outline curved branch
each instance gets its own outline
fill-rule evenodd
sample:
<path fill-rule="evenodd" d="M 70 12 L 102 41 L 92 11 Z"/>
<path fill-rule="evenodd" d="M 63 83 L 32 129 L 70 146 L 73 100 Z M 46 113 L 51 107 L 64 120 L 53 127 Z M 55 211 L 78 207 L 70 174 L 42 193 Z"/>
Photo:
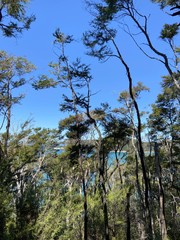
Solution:
<path fill-rule="evenodd" d="M 177 79 L 174 76 L 173 72 L 170 67 L 169 64 L 168 58 L 167 55 L 157 50 L 153 45 L 150 38 L 148 33 L 147 32 L 147 18 L 145 18 L 145 24 L 144 28 L 143 28 L 130 9 L 129 7 L 128 9 L 129 15 L 135 23 L 140 30 L 141 30 L 145 37 L 147 41 L 149 47 L 154 53 L 163 58 L 164 62 L 163 60 L 162 62 L 166 68 L 169 74 L 172 78 L 174 82 L 178 89 L 180 89 L 180 86 Z M 136 9 L 136 13 L 140 15 L 141 16 L 137 11 Z"/>

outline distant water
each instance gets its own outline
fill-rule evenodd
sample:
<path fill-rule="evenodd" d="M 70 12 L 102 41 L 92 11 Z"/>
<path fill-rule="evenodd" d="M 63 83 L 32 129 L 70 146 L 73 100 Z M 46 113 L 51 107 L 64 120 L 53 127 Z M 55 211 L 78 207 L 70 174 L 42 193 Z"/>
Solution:
<path fill-rule="evenodd" d="M 127 152 L 121 151 L 122 152 L 117 152 L 117 157 L 119 162 L 122 164 L 126 162 Z M 115 151 L 111 151 L 110 153 L 109 151 L 108 158 L 108 165 L 111 165 L 115 163 L 116 161 L 116 156 Z"/>
<path fill-rule="evenodd" d="M 116 156 L 115 151 L 110 151 L 108 154 L 108 165 L 112 165 L 112 164 L 116 163 Z M 117 157 L 120 163 L 122 164 L 126 162 L 127 152 L 123 151 L 119 152 L 117 152 Z M 62 149 L 58 149 L 57 152 L 57 154 L 61 154 L 63 151 Z"/>
<path fill-rule="evenodd" d="M 115 151 L 111 151 L 110 153 L 109 151 L 108 158 L 108 166 L 110 166 L 114 164 L 116 164 L 116 158 Z M 121 151 L 123 152 L 117 152 L 117 157 L 120 163 L 122 164 L 126 162 L 127 152 Z M 43 175 L 42 179 L 40 183 L 42 183 L 46 181 L 50 180 L 50 179 L 47 173 L 43 173 Z M 57 149 L 57 154 L 60 154 L 64 151 L 61 149 Z"/>

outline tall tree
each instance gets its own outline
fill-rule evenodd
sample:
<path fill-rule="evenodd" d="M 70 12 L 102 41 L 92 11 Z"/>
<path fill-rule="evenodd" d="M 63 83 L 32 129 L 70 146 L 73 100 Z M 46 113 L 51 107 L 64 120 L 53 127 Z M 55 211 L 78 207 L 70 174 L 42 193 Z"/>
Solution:
<path fill-rule="evenodd" d="M 121 11 L 124 13 L 128 8 L 128 11 L 134 10 L 133 5 L 131 1 L 130 2 L 122 1 L 119 5 L 119 1 L 100 1 L 102 2 L 93 5 L 95 10 L 97 10 L 96 15 L 92 23 L 92 30 L 84 34 L 84 43 L 90 50 L 89 54 L 93 56 L 98 57 L 100 60 L 109 58 L 110 57 L 116 57 L 121 63 L 124 67 L 127 77 L 129 84 L 129 93 L 135 109 L 138 122 L 137 132 L 138 148 L 138 153 L 141 163 L 145 187 L 145 198 L 146 219 L 147 223 L 145 225 L 150 226 L 145 230 L 147 230 L 147 234 L 150 239 L 152 239 L 152 228 L 150 207 L 149 200 L 149 192 L 150 192 L 147 172 L 146 167 L 144 151 L 142 143 L 142 136 L 141 138 L 142 130 L 142 126 L 140 112 L 139 107 L 137 101 L 133 92 L 133 79 L 130 68 L 125 60 L 124 56 L 123 56 L 115 38 L 117 30 L 113 29 L 109 27 L 109 22 L 114 18 L 116 13 Z M 130 11 L 130 16 L 132 13 Z"/>
<path fill-rule="evenodd" d="M 177 194 L 179 190 L 176 188 L 177 184 L 178 174 L 178 168 L 179 162 L 177 157 L 179 149 L 179 113 L 179 92 L 176 87 L 170 76 L 163 77 L 162 85 L 163 89 L 161 94 L 159 94 L 155 103 L 152 107 L 152 112 L 149 117 L 149 121 L 151 132 L 151 138 L 154 143 L 156 177 L 158 181 L 159 197 L 158 195 L 159 203 L 159 220 L 161 235 L 162 239 L 166 239 L 168 235 L 172 235 L 173 227 L 168 230 L 168 226 L 171 226 L 171 221 L 169 221 L 168 213 L 166 205 L 169 201 L 169 198 L 171 198 L 168 193 L 167 186 L 171 184 L 170 190 L 173 196 Z M 177 192 L 175 194 L 173 188 L 175 188 Z M 177 222 L 176 217 L 174 217 L 175 223 Z M 176 234 L 179 235 L 178 231 Z M 174 210 L 171 211 L 174 212 Z"/>
<path fill-rule="evenodd" d="M 17 90 L 27 83 L 26 74 L 30 73 L 35 67 L 25 59 L 20 57 L 15 57 L 9 56 L 6 52 L 0 51 L 0 92 L 1 90 L 0 97 L 0 106 L 1 132 L 3 129 L 4 133 L 1 136 L 1 141 L 0 145 L 1 153 L 0 151 L 1 156 L 0 157 L 1 165 L 0 170 L 1 188 L 3 193 L 7 192 L 8 197 L 9 196 L 8 189 L 8 185 L 10 180 L 11 170 L 11 158 L 9 155 L 9 147 L 11 136 L 10 127 L 11 129 L 11 117 L 12 109 L 15 104 L 20 103 L 21 99 L 23 98 L 23 94 L 17 94 L 16 91 Z M 3 235 L 6 222 L 5 219 L 2 223 L 2 237 Z M 2 205 L 3 207 L 2 212 L 3 218 L 5 217 L 4 213 L 6 212 L 6 206 Z"/>
<path fill-rule="evenodd" d="M 99 23 L 104 23 L 104 27 L 107 27 L 112 20 L 117 20 L 115 21 L 123 24 L 125 32 L 128 33 L 142 52 L 151 59 L 158 61 L 163 64 L 166 69 L 168 73 L 172 78 L 178 89 L 180 88 L 179 83 L 179 79 L 176 75 L 177 71 L 178 58 L 177 57 L 177 52 L 179 52 L 178 47 L 177 48 L 174 42 L 172 46 L 170 43 L 170 49 L 171 47 L 174 55 L 174 58 L 171 60 L 169 59 L 167 54 L 159 50 L 153 43 L 148 31 L 148 18 L 136 9 L 136 2 L 132 1 L 123 1 L 119 0 L 113 1 L 106 1 L 102 0 L 99 4 L 93 4 L 89 3 L 89 5 L 93 7 L 99 12 L 99 16 L 93 21 L 92 26 L 94 26 Z M 92 41 L 90 45 L 94 51 L 94 55 L 97 53 L 95 45 L 100 44 L 101 46 L 101 55 L 99 54 L 97 56 L 101 58 L 105 53 L 106 57 L 113 55 L 109 48 L 104 48 L 102 40 L 107 42 L 111 39 L 112 42 L 115 37 L 116 33 L 118 29 L 114 29 L 114 31 L 108 31 L 104 32 L 100 31 L 101 35 L 98 35 L 100 41 L 96 42 Z M 134 34 L 129 26 L 125 24 L 127 18 L 131 20 L 143 35 L 145 45 L 149 47 L 150 53 L 144 49 L 138 41 L 136 34 Z M 178 35 L 178 24 L 176 23 L 172 25 L 165 25 L 166 33 L 162 39 L 170 39 L 172 43 L 174 36 Z M 100 24 L 98 28 L 102 27 Z M 169 35 L 168 37 L 168 33 L 172 33 Z M 124 21 L 121 20 L 124 19 Z"/>
<path fill-rule="evenodd" d="M 57 44 L 61 51 L 58 58 L 58 63 L 56 64 L 51 63 L 50 65 L 54 72 L 55 76 L 57 76 L 57 79 L 46 79 L 42 78 L 37 82 L 33 85 L 36 89 L 54 86 L 60 86 L 65 88 L 70 91 L 70 96 L 63 95 L 63 102 L 60 107 L 61 111 L 74 113 L 72 114 L 75 116 L 68 119 L 68 124 L 70 124 L 70 130 L 67 134 L 68 138 L 75 142 L 72 146 L 72 156 L 77 160 L 80 170 L 80 175 L 82 182 L 83 193 L 84 201 L 84 239 L 88 239 L 88 213 L 87 204 L 86 175 L 86 171 L 83 166 L 84 162 L 83 154 L 84 148 L 82 140 L 83 135 L 88 132 L 88 127 L 89 121 L 83 121 L 83 113 L 82 109 L 87 105 L 89 101 L 90 93 L 89 85 L 92 77 L 89 72 L 89 67 L 81 63 L 79 59 L 71 64 L 68 58 L 65 53 L 65 45 L 70 44 L 73 40 L 71 36 L 65 36 L 59 29 L 54 33 L 55 39 L 55 44 Z M 83 89 L 87 88 L 87 95 L 84 96 Z M 60 124 L 60 130 L 63 126 L 64 122 Z M 72 119 L 74 122 L 70 123 Z"/>
<path fill-rule="evenodd" d="M 8 147 L 8 142 L 10 133 L 11 119 L 11 113 L 13 105 L 19 103 L 24 96 L 23 94 L 16 94 L 16 90 L 20 88 L 24 85 L 30 80 L 26 79 L 26 75 L 36 68 L 24 58 L 20 57 L 7 56 L 9 55 L 6 52 L 2 51 L 0 53 L 0 88 L 1 92 L 0 97 L 0 103 L 1 125 L 1 129 L 3 126 L 5 122 L 6 124 L 6 131 L 3 151 L 4 151 L 5 156 L 7 155 Z"/>
<path fill-rule="evenodd" d="M 11 133 L 8 146 L 8 163 L 2 165 L 0 171 L 1 183 L 0 188 L 5 191 L 1 191 L 0 200 L 3 195 L 3 193 L 7 195 L 2 202 L 3 203 L 6 199 L 6 204 L 1 205 L 1 209 L 2 209 L 0 217 L 2 218 L 4 212 L 4 218 L 3 225 L 1 225 L 2 232 L 1 233 L 1 239 L 35 239 L 34 228 L 38 215 L 43 204 L 44 199 L 42 198 L 44 189 L 44 182 L 48 173 L 45 168 L 46 164 L 54 157 L 57 145 L 56 136 L 57 136 L 56 131 L 45 129 L 33 129 L 29 128 L 29 122 L 25 122 L 21 127 L 17 133 Z M 1 141 L 3 141 L 3 136 L 1 136 Z"/>

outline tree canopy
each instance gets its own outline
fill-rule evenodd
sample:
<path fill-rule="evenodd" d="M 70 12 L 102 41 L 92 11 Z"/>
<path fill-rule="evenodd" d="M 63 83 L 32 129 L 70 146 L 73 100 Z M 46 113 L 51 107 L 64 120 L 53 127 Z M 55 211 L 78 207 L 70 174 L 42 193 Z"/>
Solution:
<path fill-rule="evenodd" d="M 2 50 L 0 52 L 0 195 L 0 240 L 67 240 L 71 239 L 90 240 L 113 240 L 117 239 L 136 240 L 178 240 L 180 236 L 179 175 L 180 131 L 180 114 L 179 110 L 180 96 L 179 47 L 176 40 L 179 35 L 179 23 L 165 23 L 159 35 L 159 40 L 166 43 L 170 51 L 164 52 L 153 40 L 149 30 L 149 19 L 137 6 L 137 1 L 125 0 L 102 0 L 98 1 L 85 1 L 87 9 L 92 16 L 89 28 L 82 35 L 82 42 L 87 50 L 88 59 L 96 58 L 104 67 L 107 61 L 117 61 L 117 68 L 124 73 L 123 79 L 127 84 L 127 88 L 120 92 L 115 106 L 107 101 L 100 104 L 92 104 L 92 98 L 98 98 L 98 93 L 92 91 L 92 81 L 97 82 L 93 78 L 91 65 L 84 62 L 78 55 L 74 58 L 71 52 L 76 37 L 62 32 L 59 27 L 53 34 L 53 48 L 55 55 L 55 61 L 49 61 L 50 74 L 43 72 L 39 75 L 35 73 L 36 67 L 25 58 L 14 56 Z M 17 104 L 21 103 L 25 97 L 24 91 L 27 86 L 38 93 L 52 89 L 63 90 L 63 94 L 59 98 L 59 110 L 63 117 L 59 119 L 58 127 L 54 129 L 33 126 L 33 121 L 28 119 L 20 123 L 17 130 L 13 122 L 13 111 Z M 132 53 L 135 48 L 143 54 L 148 61 L 153 61 L 163 66 L 167 74 L 161 76 L 161 89 L 149 111 L 144 111 L 140 103 L 140 99 L 145 100 L 142 95 L 146 92 L 151 97 L 150 89 L 145 85 L 145 81 L 137 81 L 132 64 L 126 54 L 126 49 L 122 47 L 122 40 L 125 34 L 132 40 Z M 0 27 L 5 37 L 16 36 L 25 29 L 29 29 L 31 23 L 35 20 L 34 16 L 27 17 L 26 8 L 29 0 L 15 1 L 6 1 L 0 1 Z M 168 12 L 173 18 L 179 15 L 180 1 L 150 1 L 159 4 L 162 9 L 168 8 Z M 153 68 L 145 74 L 152 74 Z M 134 26 L 139 33 L 135 35 Z M 114 79 L 109 79 L 111 85 Z"/>

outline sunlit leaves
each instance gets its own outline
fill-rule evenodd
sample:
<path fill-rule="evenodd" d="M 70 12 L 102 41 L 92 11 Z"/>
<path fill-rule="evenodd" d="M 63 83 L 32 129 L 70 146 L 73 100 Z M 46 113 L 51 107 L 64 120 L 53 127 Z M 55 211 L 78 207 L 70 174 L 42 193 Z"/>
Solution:
<path fill-rule="evenodd" d="M 49 76 L 44 75 L 40 75 L 38 80 L 33 82 L 32 86 L 33 86 L 35 90 L 38 90 L 47 88 L 52 87 L 56 87 L 58 85 L 58 81 L 57 83 L 54 79 L 47 77 Z"/>

